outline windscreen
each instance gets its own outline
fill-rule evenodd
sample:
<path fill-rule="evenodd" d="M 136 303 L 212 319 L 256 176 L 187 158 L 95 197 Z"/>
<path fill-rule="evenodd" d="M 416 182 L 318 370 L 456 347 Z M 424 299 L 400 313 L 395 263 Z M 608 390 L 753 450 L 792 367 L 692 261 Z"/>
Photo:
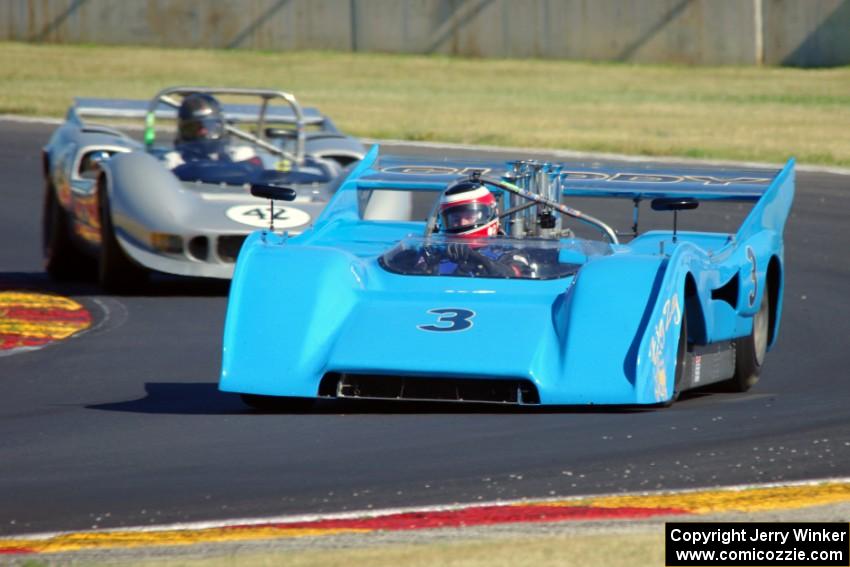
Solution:
<path fill-rule="evenodd" d="M 505 279 L 534 279 L 545 280 L 563 278 L 573 275 L 586 263 L 596 257 L 611 254 L 611 247 L 608 243 L 578 239 L 568 240 L 517 239 L 498 237 L 479 239 L 452 238 L 444 236 L 435 236 L 430 238 L 412 237 L 403 240 L 380 258 L 380 264 L 389 272 L 407 275 L 470 277 Z"/>
<path fill-rule="evenodd" d="M 361 219 L 372 221 L 426 221 L 441 193 L 433 190 L 407 190 L 390 188 L 386 189 L 359 188 L 357 194 L 359 215 Z"/>

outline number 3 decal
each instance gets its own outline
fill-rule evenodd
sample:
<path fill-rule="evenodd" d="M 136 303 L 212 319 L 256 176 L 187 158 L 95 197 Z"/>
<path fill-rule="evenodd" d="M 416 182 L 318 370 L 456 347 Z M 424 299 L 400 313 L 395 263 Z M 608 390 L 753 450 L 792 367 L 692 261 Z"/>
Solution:
<path fill-rule="evenodd" d="M 758 288 L 758 286 L 756 256 L 752 248 L 748 246 L 746 249 L 746 254 L 747 258 L 752 264 L 752 269 L 750 278 L 752 282 L 753 288 L 748 297 L 749 308 L 750 307 L 754 306 Z"/>
<path fill-rule="evenodd" d="M 475 316 L 475 312 L 466 309 L 448 308 L 430 309 L 427 313 L 438 315 L 437 323 L 449 324 L 441 326 L 430 324 L 417 326 L 419 330 L 438 332 L 452 332 L 465 330 L 473 326 L 471 319 Z"/>

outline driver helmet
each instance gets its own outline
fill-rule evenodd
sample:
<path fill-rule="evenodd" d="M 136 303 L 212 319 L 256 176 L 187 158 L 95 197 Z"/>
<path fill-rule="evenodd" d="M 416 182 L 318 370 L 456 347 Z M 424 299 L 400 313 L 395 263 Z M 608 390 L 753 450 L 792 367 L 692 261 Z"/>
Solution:
<path fill-rule="evenodd" d="M 177 143 L 209 141 L 222 139 L 225 132 L 225 123 L 219 102 L 212 95 L 195 93 L 189 95 L 184 98 L 178 110 Z"/>
<path fill-rule="evenodd" d="M 450 235 L 468 238 L 495 236 L 499 233 L 500 227 L 496 200 L 492 193 L 479 181 L 470 179 L 464 179 L 451 184 L 442 195 L 440 199 L 439 210 L 443 231 Z"/>

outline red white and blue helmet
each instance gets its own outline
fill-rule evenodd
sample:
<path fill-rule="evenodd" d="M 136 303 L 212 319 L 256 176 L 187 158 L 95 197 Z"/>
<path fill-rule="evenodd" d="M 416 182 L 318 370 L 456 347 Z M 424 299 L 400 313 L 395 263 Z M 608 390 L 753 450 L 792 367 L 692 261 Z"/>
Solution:
<path fill-rule="evenodd" d="M 494 236 L 499 233 L 500 225 L 496 200 L 492 193 L 479 181 L 470 179 L 465 179 L 456 182 L 449 186 L 440 198 L 439 211 L 442 227 L 442 231 L 450 235 L 471 238 Z"/>

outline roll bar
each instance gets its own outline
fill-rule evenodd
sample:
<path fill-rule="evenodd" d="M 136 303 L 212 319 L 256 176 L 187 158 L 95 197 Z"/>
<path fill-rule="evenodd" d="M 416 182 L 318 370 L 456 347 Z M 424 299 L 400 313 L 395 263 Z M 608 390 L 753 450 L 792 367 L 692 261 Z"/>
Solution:
<path fill-rule="evenodd" d="M 287 92 L 267 89 L 238 88 L 226 87 L 209 87 L 177 86 L 163 89 L 156 94 L 149 103 L 146 117 L 145 138 L 145 143 L 148 147 L 152 146 L 154 138 L 154 129 L 156 108 L 162 104 L 178 109 L 181 103 L 173 95 L 184 96 L 195 94 L 256 96 L 262 99 L 257 122 L 257 132 L 261 132 L 264 126 L 269 102 L 274 99 L 282 99 L 289 105 L 295 117 L 296 141 L 295 153 L 291 154 L 264 140 L 250 133 L 229 124 L 225 124 L 226 130 L 237 137 L 257 145 L 273 154 L 289 159 L 300 165 L 304 162 L 306 137 L 304 115 L 302 108 L 293 95 Z"/>

